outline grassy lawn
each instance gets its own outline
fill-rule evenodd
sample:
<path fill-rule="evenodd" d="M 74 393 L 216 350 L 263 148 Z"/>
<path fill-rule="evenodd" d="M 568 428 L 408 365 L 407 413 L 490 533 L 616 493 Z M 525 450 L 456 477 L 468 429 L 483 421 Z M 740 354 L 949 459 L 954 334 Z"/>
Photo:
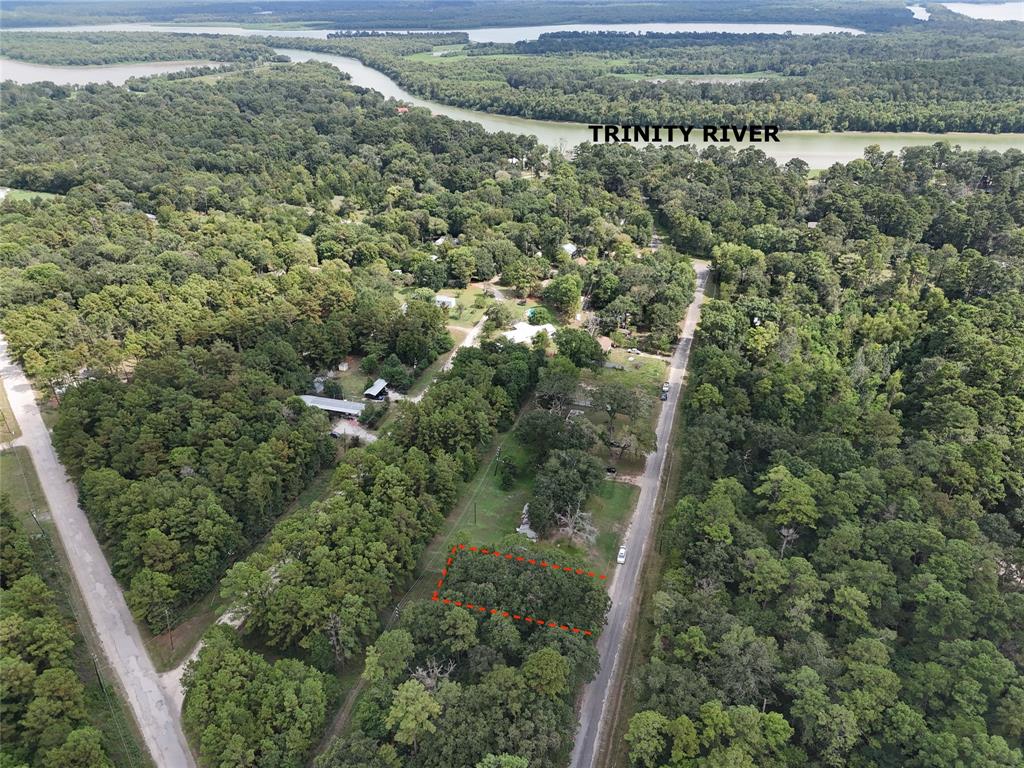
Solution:
<path fill-rule="evenodd" d="M 520 524 L 523 507 L 529 500 L 533 491 L 534 477 L 531 471 L 524 472 L 510 489 L 501 488 L 497 472 L 497 460 L 486 467 L 482 467 L 470 484 L 471 496 L 466 500 L 464 520 L 452 531 L 452 535 L 462 530 L 472 542 L 492 544 L 507 534 L 513 533 Z M 527 451 L 514 436 L 507 436 L 502 445 L 499 460 L 506 459 L 514 461 L 518 466 L 527 466 L 528 458 Z"/>
<path fill-rule="evenodd" d="M 512 288 L 504 288 L 509 299 L 507 303 L 512 309 L 516 322 L 523 321 L 528 321 L 529 313 L 533 308 L 542 306 L 541 302 L 534 298 L 518 299 L 512 297 Z M 553 324 L 557 326 L 562 325 L 556 316 Z"/>
<path fill-rule="evenodd" d="M 625 366 L 625 370 L 603 369 L 597 375 L 612 377 L 630 384 L 660 390 L 661 385 L 666 379 L 668 364 L 668 358 L 662 358 L 646 354 L 634 355 L 621 348 L 611 349 L 608 358 L 609 362 Z"/>
<path fill-rule="evenodd" d="M 375 377 L 364 372 L 359 368 L 363 357 L 357 356 L 351 356 L 346 359 L 349 364 L 348 370 L 336 372 L 333 379 L 341 385 L 345 399 L 362 402 L 366 400 L 363 395 L 368 383 L 373 381 Z"/>
<path fill-rule="evenodd" d="M 459 306 L 448 310 L 449 326 L 457 328 L 470 329 L 477 323 L 493 300 L 484 294 L 484 289 L 476 284 L 463 289 L 445 288 L 437 294 L 455 298 Z M 474 306 L 479 297 L 485 297 L 482 306 Z"/>
<path fill-rule="evenodd" d="M 17 447 L 0 452 L 0 494 L 6 494 L 11 500 L 16 514 L 31 542 L 35 560 L 33 569 L 47 584 L 54 594 L 59 610 L 68 622 L 76 625 L 72 658 L 74 668 L 85 687 L 85 708 L 91 725 L 100 730 L 104 747 L 113 764 L 119 768 L 152 767 L 147 751 L 140 747 L 141 739 L 136 731 L 134 722 L 116 692 L 113 676 L 105 674 L 95 660 L 105 667 L 99 640 L 94 636 L 82 598 L 69 575 L 67 557 L 51 522 L 39 480 L 27 449 Z"/>
<path fill-rule="evenodd" d="M 0 443 L 8 442 L 18 437 L 21 433 L 6 395 L 5 389 L 0 385 Z"/>
<path fill-rule="evenodd" d="M 596 385 L 602 382 L 615 381 L 638 388 L 646 400 L 646 417 L 651 431 L 655 429 L 661 410 L 662 403 L 659 397 L 662 383 L 666 380 L 668 364 L 664 359 L 645 355 L 632 355 L 620 349 L 613 349 L 608 361 L 626 366 L 624 370 L 602 368 L 597 371 L 584 370 L 580 380 L 585 384 Z M 618 450 L 599 447 L 593 452 L 601 459 L 621 472 L 632 474 L 643 472 L 646 457 L 627 452 L 620 457 Z M 585 408 L 584 412 L 587 418 L 600 428 L 606 428 L 608 421 L 606 412 L 593 408 Z M 619 414 L 616 418 L 617 429 L 628 423 L 628 417 Z"/>
<path fill-rule="evenodd" d="M 594 523 L 598 530 L 598 536 L 592 556 L 596 564 L 600 564 L 606 571 L 615 567 L 615 560 L 620 542 L 638 498 L 640 489 L 634 485 L 608 480 L 604 480 L 588 503 L 587 508 L 592 514 Z"/>

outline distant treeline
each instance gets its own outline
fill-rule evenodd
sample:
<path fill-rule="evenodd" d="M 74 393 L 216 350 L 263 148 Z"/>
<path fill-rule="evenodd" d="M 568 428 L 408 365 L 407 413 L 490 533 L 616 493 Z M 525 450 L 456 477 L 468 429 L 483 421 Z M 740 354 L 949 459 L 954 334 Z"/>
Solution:
<path fill-rule="evenodd" d="M 270 46 L 255 40 L 239 37 L 192 34 L 134 32 L 92 32 L 75 34 L 27 32 L 6 32 L 0 42 L 0 55 L 20 60 L 53 65 L 93 65 L 135 62 L 184 60 L 199 60 L 231 62 L 251 62 L 270 59 L 276 55 Z"/>
<path fill-rule="evenodd" d="M 330 2 L 270 2 L 251 7 L 230 2 L 204 3 L 181 2 L 155 5 L 143 2 L 80 2 L 40 4 L 14 1 L 0 13 L 0 19 L 5 27 L 67 24 L 70 18 L 77 23 L 122 22 L 227 22 L 260 24 L 307 23 L 317 26 L 336 25 L 340 28 L 443 29 L 573 23 L 675 22 L 806 23 L 835 25 L 878 31 L 915 22 L 901 0 L 868 0 L 852 3 L 835 0 L 768 0 L 754 4 L 743 0 L 702 0 L 639 2 L 591 2 L 524 0 L 497 4 L 483 0 L 444 4 L 425 2 L 392 3 L 373 5 L 357 0 L 337 0 Z"/>

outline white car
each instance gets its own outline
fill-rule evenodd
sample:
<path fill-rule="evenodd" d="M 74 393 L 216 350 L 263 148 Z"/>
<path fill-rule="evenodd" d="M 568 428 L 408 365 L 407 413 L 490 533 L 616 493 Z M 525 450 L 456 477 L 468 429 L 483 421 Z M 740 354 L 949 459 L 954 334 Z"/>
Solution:
<path fill-rule="evenodd" d="M 626 557 L 626 549 L 624 546 L 619 548 L 616 562 L 619 564 L 625 563 Z"/>

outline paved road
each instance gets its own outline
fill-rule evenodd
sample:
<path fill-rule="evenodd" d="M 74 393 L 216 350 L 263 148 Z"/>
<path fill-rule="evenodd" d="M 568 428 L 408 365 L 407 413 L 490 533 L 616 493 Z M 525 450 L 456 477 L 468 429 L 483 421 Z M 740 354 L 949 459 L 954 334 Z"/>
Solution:
<path fill-rule="evenodd" d="M 580 720 L 571 760 L 571 768 L 594 768 L 601 757 L 602 739 L 608 738 L 613 712 L 607 708 L 615 702 L 623 664 L 629 655 L 629 649 L 623 645 L 636 619 L 639 597 L 638 590 L 642 566 L 651 543 L 652 524 L 674 420 L 685 376 L 690 349 L 704 299 L 704 289 L 709 273 L 709 264 L 695 260 L 694 265 L 697 275 L 697 291 L 683 322 L 682 336 L 670 361 L 668 400 L 663 405 L 656 428 L 658 451 L 648 456 L 644 474 L 639 478 L 640 492 L 634 515 L 622 542 L 628 551 L 626 562 L 617 568 L 608 589 L 612 602 L 606 625 L 597 643 L 600 659 L 600 670 L 596 678 L 585 687 L 580 708 Z"/>
<path fill-rule="evenodd" d="M 71 570 L 110 666 L 116 674 L 123 695 L 130 707 L 149 751 L 157 768 L 188 768 L 195 765 L 180 725 L 178 714 L 167 698 L 122 594 L 84 514 L 78 505 L 76 489 L 57 458 L 30 385 L 20 368 L 8 357 L 6 340 L 0 334 L 0 372 L 9 402 L 23 434 L 13 444 L 27 447 L 36 468 L 52 518 L 70 563 Z"/>

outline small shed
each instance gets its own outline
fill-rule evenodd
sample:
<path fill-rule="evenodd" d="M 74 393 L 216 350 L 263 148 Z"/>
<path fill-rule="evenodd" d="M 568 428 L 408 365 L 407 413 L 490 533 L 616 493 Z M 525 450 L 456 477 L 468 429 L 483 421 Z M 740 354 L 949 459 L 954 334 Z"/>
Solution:
<path fill-rule="evenodd" d="M 561 245 L 561 249 L 569 256 L 574 256 L 577 251 L 577 245 L 571 241 L 565 243 Z"/>
<path fill-rule="evenodd" d="M 374 383 L 364 391 L 364 396 L 374 400 L 384 400 L 387 396 L 387 381 L 381 377 L 372 382 Z"/>
<path fill-rule="evenodd" d="M 438 294 L 434 296 L 433 300 L 436 306 L 448 309 L 453 309 L 457 307 L 457 301 L 455 298 Z"/>

